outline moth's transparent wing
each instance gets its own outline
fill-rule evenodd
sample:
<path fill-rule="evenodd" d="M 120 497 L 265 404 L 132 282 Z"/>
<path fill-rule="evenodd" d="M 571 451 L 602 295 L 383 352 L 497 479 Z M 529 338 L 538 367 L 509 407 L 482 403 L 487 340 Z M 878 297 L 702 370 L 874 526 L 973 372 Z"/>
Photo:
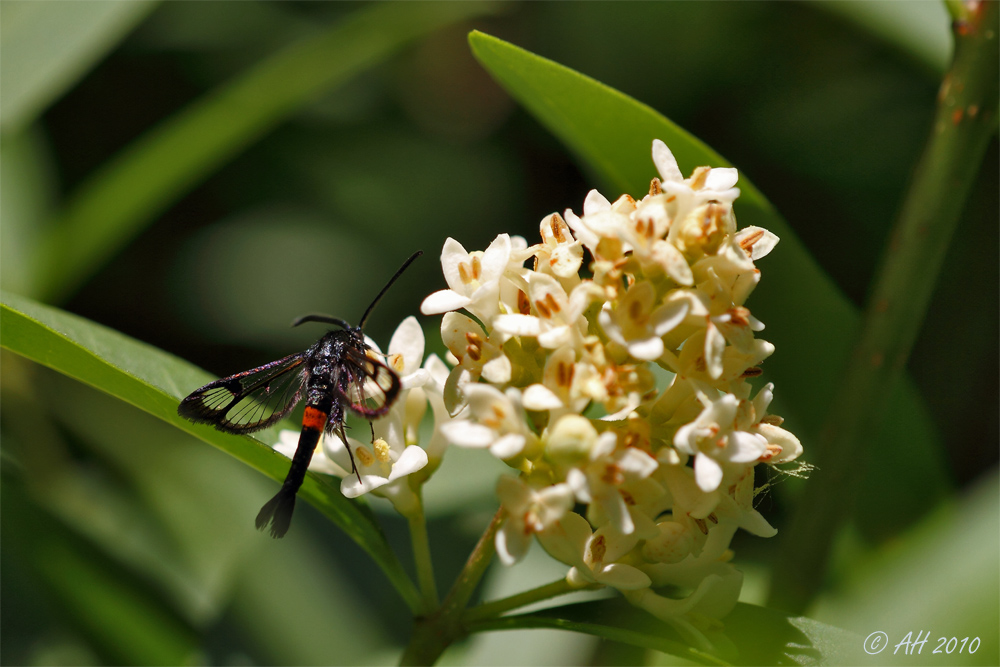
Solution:
<path fill-rule="evenodd" d="M 352 350 L 347 356 L 345 367 L 341 372 L 347 372 L 349 378 L 346 391 L 341 395 L 348 408 L 359 415 L 370 419 L 384 415 L 390 408 L 398 396 L 401 384 L 398 375 L 385 364 L 359 351 Z"/>
<path fill-rule="evenodd" d="M 298 353 L 247 371 L 214 381 L 200 388 L 182 400 L 178 408 L 178 415 L 195 422 L 212 424 L 219 430 L 232 433 L 250 433 L 268 427 L 286 416 L 301 399 L 303 385 L 306 378 L 305 365 L 306 353 Z"/>

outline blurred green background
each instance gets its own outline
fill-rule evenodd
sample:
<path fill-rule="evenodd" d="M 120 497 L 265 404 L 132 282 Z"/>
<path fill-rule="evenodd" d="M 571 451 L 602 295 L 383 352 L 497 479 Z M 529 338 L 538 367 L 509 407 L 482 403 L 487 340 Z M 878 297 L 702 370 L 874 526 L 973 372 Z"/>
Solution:
<path fill-rule="evenodd" d="M 112 164 L 193 106 L 209 103 L 234 80 L 265 71 L 277 54 L 373 10 L 363 3 L 273 2 L 37 3 L 5 1 L 0 6 L 0 205 L 3 290 L 42 299 L 225 375 L 286 355 L 313 342 L 317 329 L 287 327 L 294 316 L 323 311 L 355 322 L 394 268 L 416 248 L 427 252 L 373 314 L 367 332 L 383 346 L 401 318 L 416 313 L 423 296 L 445 286 L 436 257 L 448 235 L 477 250 L 503 231 L 535 239 L 541 217 L 568 208 L 578 210 L 595 179 L 492 81 L 471 56 L 465 38 L 472 28 L 490 33 L 589 75 L 652 106 L 727 157 L 766 194 L 849 298 L 860 308 L 905 186 L 926 138 L 950 45 L 946 13 L 937 3 L 523 3 L 473 6 L 409 3 L 407 12 L 457 15 L 411 37 L 279 110 L 195 168 L 184 161 L 220 137 L 219 127 L 128 173 L 124 189 L 103 200 L 99 218 L 115 219 L 115 207 L 172 168 L 185 174 L 132 218 L 138 221 L 114 249 L 56 288 L 49 278 L 63 270 L 37 259 L 74 207 Z M 290 538 L 276 543 L 253 532 L 251 519 L 274 484 L 221 453 L 121 403 L 4 352 L 3 358 L 1 635 L 3 664 L 42 664 L 207 662 L 213 664 L 379 664 L 395 660 L 411 622 L 392 589 L 356 546 L 309 508 L 300 510 Z M 998 431 L 998 154 L 993 140 L 909 365 L 940 443 L 935 484 L 886 523 L 847 530 L 836 566 L 845 572 L 967 496 L 986 492 L 985 519 L 994 516 Z M 497 468 L 482 456 L 451 453 L 427 493 L 441 586 L 451 581 L 495 506 L 491 484 Z M 486 664 L 608 664 L 643 660 L 634 650 L 568 634 L 533 632 L 475 638 L 446 656 L 446 661 Z M 763 600 L 772 543 L 742 535 L 733 546 L 748 573 L 747 599 Z M 488 593 L 549 581 L 560 574 L 536 549 L 530 561 L 487 580 Z M 759 507 L 779 530 L 795 498 L 796 484 L 778 484 Z M 778 410 L 810 451 L 810 425 L 795 422 L 796 400 L 776 387 Z M 297 83 L 285 78 L 248 105 L 267 107 Z M 889 27 L 850 5 L 896 5 Z M 385 513 L 390 541 L 406 554 L 405 523 Z M 383 35 L 358 29 L 351 53 L 377 48 Z M 996 520 L 990 530 L 960 532 L 996 553 Z M 881 468 L 879 493 L 894 498 L 894 471 Z M 317 59 L 302 81 L 346 64 Z M 434 350 L 438 318 L 420 318 Z M 832 594 L 825 607 L 830 620 L 846 607 Z M 783 363 L 780 346 L 765 367 Z"/>

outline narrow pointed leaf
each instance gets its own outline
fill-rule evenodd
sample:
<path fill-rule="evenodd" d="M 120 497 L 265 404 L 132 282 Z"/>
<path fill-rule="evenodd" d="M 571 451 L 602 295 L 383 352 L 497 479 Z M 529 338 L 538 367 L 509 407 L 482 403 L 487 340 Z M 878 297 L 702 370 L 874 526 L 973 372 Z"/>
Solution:
<path fill-rule="evenodd" d="M 706 632 L 705 636 L 714 648 L 691 647 L 673 626 L 664 622 L 618 598 L 610 599 L 564 605 L 535 612 L 506 616 L 476 623 L 470 628 L 472 632 L 537 628 L 560 629 L 588 634 L 681 657 L 696 663 L 708 665 L 809 664 L 852 664 L 863 658 L 862 639 L 849 632 L 802 617 L 794 617 L 772 609 L 739 603 L 736 609 L 723 620 L 723 630 Z"/>
<path fill-rule="evenodd" d="M 276 480 L 283 480 L 288 470 L 289 461 L 256 438 L 222 433 L 209 426 L 193 424 L 177 415 L 177 405 L 182 397 L 212 378 L 201 370 L 169 354 L 90 321 L 16 295 L 0 293 L 0 328 L 3 332 L 2 347 L 101 390 L 143 410 L 211 444 Z M 348 500 L 341 495 L 337 479 L 310 474 L 298 493 L 342 529 L 374 558 L 411 608 L 418 608 L 418 593 L 390 548 L 366 503 Z M 274 431 L 262 431 L 257 437 L 275 440 Z"/>
<path fill-rule="evenodd" d="M 242 150 L 259 139 L 303 106 L 399 51 L 403 46 L 444 25 L 492 10 L 491 3 L 392 3 L 370 5 L 328 29 L 290 45 L 210 92 L 138 139 L 86 180 L 70 198 L 64 211 L 52 222 L 51 233 L 41 248 L 36 275 L 38 294 L 49 300 L 71 293 L 104 262 L 140 232 L 154 218 Z"/>
<path fill-rule="evenodd" d="M 0 127 L 7 134 L 23 129 L 85 74 L 156 6 L 155 2 L 133 0 L 129 2 L 59 1 L 47 2 L 7 1 L 0 8 L 0 59 L 3 63 L 3 76 L 0 80 Z"/>

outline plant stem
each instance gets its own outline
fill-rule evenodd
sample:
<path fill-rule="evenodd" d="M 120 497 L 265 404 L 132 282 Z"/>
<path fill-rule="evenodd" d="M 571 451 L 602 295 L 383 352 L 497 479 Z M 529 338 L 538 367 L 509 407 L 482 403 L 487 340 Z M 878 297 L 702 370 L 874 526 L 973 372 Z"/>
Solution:
<path fill-rule="evenodd" d="M 504 515 L 502 507 L 497 512 L 474 548 L 465 565 L 438 611 L 416 621 L 411 639 L 400 660 L 400 665 L 430 665 L 436 662 L 443 652 L 452 643 L 467 633 L 461 622 L 461 615 L 490 562 L 495 551 L 494 538 Z"/>
<path fill-rule="evenodd" d="M 853 356 L 828 415 L 818 451 L 819 474 L 807 485 L 784 541 L 772 603 L 791 612 L 801 612 L 821 587 L 836 530 L 851 512 L 859 466 L 864 465 L 865 452 L 878 444 L 871 439 L 883 415 L 884 402 L 902 373 L 934 289 L 943 259 L 985 152 L 995 132 L 1000 72 L 997 42 L 998 12 L 997 2 L 966 3 L 967 20 L 955 22 L 955 58 L 941 85 L 934 125 L 882 257 Z"/>
<path fill-rule="evenodd" d="M 466 611 L 462 618 L 463 622 L 474 622 L 498 616 L 508 611 L 536 602 L 572 592 L 579 589 L 574 588 L 564 578 L 545 585 L 504 598 L 479 605 Z"/>
<path fill-rule="evenodd" d="M 418 582 L 424 603 L 425 614 L 437 609 L 439 600 L 433 569 L 425 515 L 421 504 L 420 511 L 413 515 L 408 517 L 411 541 Z"/>

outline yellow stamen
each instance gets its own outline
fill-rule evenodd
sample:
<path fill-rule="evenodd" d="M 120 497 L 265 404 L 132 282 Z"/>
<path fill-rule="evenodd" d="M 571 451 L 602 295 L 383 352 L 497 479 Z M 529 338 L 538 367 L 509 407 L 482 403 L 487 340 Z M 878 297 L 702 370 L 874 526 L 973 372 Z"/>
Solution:
<path fill-rule="evenodd" d="M 391 450 L 389 445 L 383 438 L 377 438 L 372 444 L 375 457 L 380 463 L 386 463 L 391 461 L 391 456 L 390 458 Z"/>

